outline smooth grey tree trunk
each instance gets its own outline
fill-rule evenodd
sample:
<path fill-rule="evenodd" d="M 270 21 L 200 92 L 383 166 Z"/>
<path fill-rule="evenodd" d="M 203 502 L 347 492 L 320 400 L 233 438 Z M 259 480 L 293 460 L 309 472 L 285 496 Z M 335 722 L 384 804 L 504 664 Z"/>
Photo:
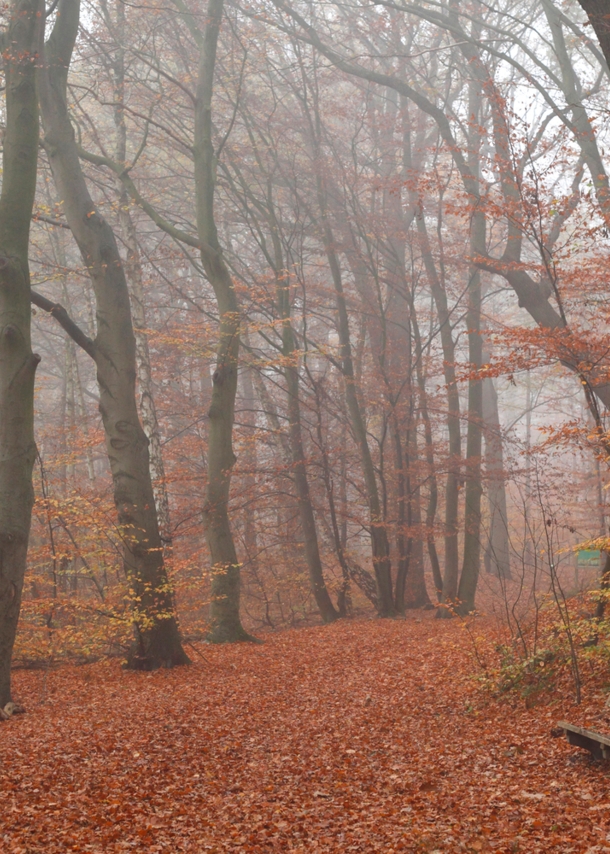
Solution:
<path fill-rule="evenodd" d="M 139 204 L 155 224 L 175 239 L 199 250 L 205 273 L 214 291 L 220 316 L 216 366 L 212 379 L 211 403 L 208 413 L 208 469 L 204 504 L 202 513 L 211 563 L 210 642 L 253 640 L 241 624 L 239 608 L 240 598 L 240 568 L 229 517 L 229 504 L 232 469 L 235 463 L 233 448 L 233 433 L 240 341 L 240 310 L 232 278 L 222 253 L 214 215 L 214 203 L 217 159 L 213 143 L 212 103 L 217 45 L 224 7 L 222 0 L 209 0 L 202 30 L 197 26 L 195 17 L 182 0 L 172 0 L 178 14 L 193 37 L 199 53 L 194 122 L 193 152 L 197 231 L 196 238 L 169 223 L 139 192 L 123 165 L 105 156 L 93 155 L 79 148 L 81 156 L 93 163 L 110 168 L 123 183 L 131 198 Z"/>
<path fill-rule="evenodd" d="M 209 636 L 210 642 L 233 642 L 253 639 L 242 627 L 240 616 L 240 569 L 229 518 L 229 505 L 231 474 L 235 461 L 232 442 L 237 384 L 241 317 L 233 280 L 224 259 L 218 236 L 214 213 L 216 170 L 216 156 L 212 139 L 212 103 L 217 45 L 224 7 L 223 0 L 210 0 L 207 7 L 206 23 L 202 32 L 190 25 L 199 46 L 199 62 L 195 112 L 194 161 L 197 225 L 202 264 L 216 297 L 220 318 L 216 368 L 213 375 L 212 399 L 209 411 L 208 476 L 203 514 L 212 568 L 210 617 L 211 627 Z"/>
<path fill-rule="evenodd" d="M 46 67 L 41 79 L 41 108 L 45 133 L 44 142 L 58 192 L 63 201 L 65 214 L 91 278 L 96 300 L 97 335 L 86 349 L 95 361 L 100 392 L 100 406 L 114 488 L 114 498 L 123 545 L 123 561 L 133 600 L 134 643 L 128 657 L 129 666 L 138 669 L 187 664 L 188 659 L 181 645 L 173 604 L 171 590 L 164 563 L 150 473 L 148 443 L 138 416 L 135 388 L 136 372 L 136 353 L 128 290 L 123 266 L 112 229 L 97 210 L 89 193 L 81 165 L 66 102 L 67 75 L 78 29 L 80 8 L 79 0 L 60 0 L 57 20 L 46 46 Z"/>
<path fill-rule="evenodd" d="M 33 502 L 32 471 L 36 456 L 33 404 L 35 370 L 41 358 L 31 350 L 30 327 L 31 316 L 28 253 L 30 225 L 36 189 L 39 119 L 37 84 L 37 64 L 34 59 L 39 50 L 44 9 L 43 0 L 17 0 L 11 4 L 9 28 L 1 40 L 6 86 L 6 127 L 3 144 L 3 175 L 0 199 L 0 588 L 0 709 L 11 701 L 11 661 L 20 610 Z"/>

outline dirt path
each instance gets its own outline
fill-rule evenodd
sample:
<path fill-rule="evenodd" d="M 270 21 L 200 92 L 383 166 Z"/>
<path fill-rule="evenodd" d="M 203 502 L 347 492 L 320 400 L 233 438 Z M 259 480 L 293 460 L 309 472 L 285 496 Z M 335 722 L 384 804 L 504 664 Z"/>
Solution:
<path fill-rule="evenodd" d="M 268 635 L 264 645 L 202 649 L 207 661 L 197 659 L 191 668 L 145 675 L 122 672 L 114 662 L 49 672 L 42 704 L 42 673 L 16 673 L 16 693 L 29 712 L 0 726 L 0 854 L 35 852 L 190 852 L 452 852 L 456 851 L 539 852 L 610 852 L 610 773 L 561 739 L 550 739 L 549 730 L 563 715 L 580 724 L 587 709 L 572 710 L 570 699 L 527 711 L 521 701 L 497 703 L 484 700 L 470 679 L 467 636 L 458 624 L 423 619 L 359 622 Z M 600 696 L 591 699 L 591 709 L 600 707 Z"/>

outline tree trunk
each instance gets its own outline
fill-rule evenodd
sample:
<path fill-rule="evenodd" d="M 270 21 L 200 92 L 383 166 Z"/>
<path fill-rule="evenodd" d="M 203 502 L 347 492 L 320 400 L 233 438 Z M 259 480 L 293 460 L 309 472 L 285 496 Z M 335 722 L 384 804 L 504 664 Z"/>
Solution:
<path fill-rule="evenodd" d="M 311 588 L 323 621 L 327 623 L 333 622 L 338 616 L 325 584 L 319 548 L 318 539 L 307 474 L 303 444 L 298 397 L 299 380 L 296 366 L 292 364 L 285 368 L 288 396 L 288 412 L 292 458 L 292 466 L 298 502 L 300 523 L 302 529 L 306 563 L 308 568 Z M 292 331 L 286 334 L 285 329 L 284 342 L 284 355 L 292 348 L 287 342 L 292 336 Z M 294 347 L 290 358 L 294 359 Z"/>
<path fill-rule="evenodd" d="M 316 523 L 311 497 L 302 429 L 301 417 L 299 361 L 291 315 L 290 273 L 285 264 L 283 248 L 280 237 L 281 229 L 276 217 L 271 180 L 268 176 L 268 192 L 265 204 L 257 201 L 256 206 L 264 217 L 270 232 L 273 253 L 267 256 L 274 275 L 276 307 L 281 323 L 283 371 L 286 384 L 291 470 L 296 491 L 305 558 L 309 576 L 310 586 L 322 619 L 326 623 L 333 622 L 339 616 L 332 602 L 325 583 Z"/>
<path fill-rule="evenodd" d="M 135 392 L 136 366 L 135 344 L 127 285 L 121 259 L 112 229 L 96 209 L 87 188 L 66 103 L 67 75 L 79 23 L 79 0 L 60 0 L 57 20 L 47 44 L 47 65 L 41 81 L 41 104 L 45 135 L 44 142 L 58 192 L 63 200 L 66 217 L 92 281 L 96 301 L 97 335 L 89 351 L 95 360 L 100 394 L 100 406 L 113 482 L 115 503 L 124 550 L 123 556 L 125 572 L 131 588 L 135 641 L 128 658 L 129 666 L 139 669 L 186 664 L 189 660 L 182 648 L 174 612 L 171 591 L 164 564 L 149 468 L 148 442 L 139 420 Z"/>
<path fill-rule="evenodd" d="M 326 442 L 323 429 L 321 391 L 319 383 L 312 379 L 316 403 L 316 426 L 318 443 L 322 458 L 322 474 L 325 486 L 330 516 L 330 530 L 335 550 L 342 574 L 342 584 L 339 591 L 337 608 L 339 617 L 346 617 L 351 610 L 350 575 L 350 569 L 346 557 L 346 543 L 347 537 L 346 514 L 344 510 L 342 525 L 339 524 L 335 500 L 334 487 Z M 346 505 L 346 492 L 344 460 L 342 458 L 341 465 L 340 501 L 342 505 Z"/>
<path fill-rule="evenodd" d="M 323 238 L 335 288 L 342 356 L 346 401 L 352 427 L 360 452 L 369 508 L 373 563 L 377 586 L 377 606 L 381 617 L 393 616 L 395 612 L 392 587 L 390 552 L 386 528 L 384 523 L 373 461 L 368 442 L 366 427 L 357 393 L 350 337 L 349 323 L 339 264 L 334 248 L 334 242 L 329 225 L 323 222 Z"/>
<path fill-rule="evenodd" d="M 471 374 L 468 387 L 468 419 L 466 451 L 465 524 L 463 563 L 458 592 L 458 613 L 467 614 L 474 610 L 480 566 L 481 514 L 482 485 L 481 480 L 481 464 L 483 421 L 482 381 L 476 374 L 482 364 L 483 344 L 481 332 L 481 272 L 472 265 L 469 272 L 468 291 L 468 302 L 466 318 L 468 333 L 469 359 Z M 479 153 L 481 142 L 480 118 L 481 110 L 481 85 L 475 78 L 469 82 L 469 115 L 471 119 L 469 164 L 471 176 L 478 186 L 480 171 Z M 486 222 L 484 210 L 475 209 L 470 224 L 470 256 L 477 257 L 486 252 Z M 478 35 L 479 26 L 476 22 L 473 26 L 473 35 Z"/>
<path fill-rule="evenodd" d="M 240 593 L 240 571 L 228 511 L 232 468 L 235 462 L 232 442 L 240 341 L 240 312 L 233 281 L 223 257 L 214 216 L 214 202 L 216 175 L 216 157 L 212 140 L 212 102 L 217 45 L 224 6 L 223 0 L 210 0 L 207 9 L 205 30 L 199 36 L 199 63 L 195 117 L 195 131 L 193 147 L 197 212 L 197 226 L 203 267 L 216 296 L 220 317 L 220 322 L 216 369 L 213 375 L 212 399 L 209 411 L 208 474 L 203 514 L 212 567 L 210 616 L 211 626 L 209 637 L 211 642 L 233 642 L 253 639 L 242 627 L 239 613 Z"/>
<path fill-rule="evenodd" d="M 603 53 L 607 63 L 610 67 L 610 6 L 607 0 L 579 0 L 580 5 L 586 13 L 599 41 Z"/>
<path fill-rule="evenodd" d="M 36 456 L 33 425 L 34 376 L 40 357 L 32 353 L 30 334 L 30 283 L 28 259 L 29 232 L 36 187 L 39 115 L 37 91 L 37 64 L 34 60 L 39 48 L 44 10 L 41 0 L 17 0 L 11 4 L 9 29 L 2 39 L 6 89 L 6 126 L 3 151 L 3 178 L 0 199 L 0 411 L 3 415 L 0 419 L 0 708 L 11 702 L 11 662 L 20 609 L 33 502 L 32 471 Z"/>
<path fill-rule="evenodd" d="M 485 552 L 485 570 L 499 578 L 511 579 L 506 490 L 503 456 L 503 443 L 499 419 L 497 395 L 492 378 L 485 378 L 483 382 L 483 407 L 486 475 L 488 483 L 489 527 L 487 546 Z M 484 354 L 484 362 L 489 359 Z"/>
<path fill-rule="evenodd" d="M 257 448 L 255 438 L 257 426 L 256 399 L 252 375 L 254 371 L 252 367 L 242 364 L 240 375 L 241 380 L 243 409 L 241 413 L 240 421 L 248 431 L 248 440 L 246 446 L 246 471 L 242 476 L 247 504 L 243 512 L 244 519 L 243 526 L 243 546 L 245 554 L 245 564 L 249 567 L 249 572 L 255 579 L 259 579 L 258 564 L 258 555 L 259 549 L 257 531 L 256 501 L 257 491 Z M 247 330 L 244 334 L 247 343 Z"/>
<path fill-rule="evenodd" d="M 441 604 L 453 605 L 457 595 L 459 567 L 458 533 L 459 493 L 459 470 L 461 462 L 461 440 L 460 407 L 455 368 L 455 344 L 452 332 L 451 319 L 447 302 L 447 296 L 435 265 L 426 227 L 423 209 L 419 209 L 417 215 L 417 224 L 424 264 L 430 285 L 439 321 L 441 342 L 443 353 L 443 366 L 448 404 L 447 425 L 449 436 L 449 456 L 445 495 L 445 567 L 441 598 Z M 446 608 L 440 608 L 437 612 L 438 617 L 450 617 L 450 611 Z"/>
<path fill-rule="evenodd" d="M 172 549 L 172 531 L 170 511 L 161 441 L 161 435 L 153 391 L 152 369 L 148 344 L 145 302 L 139 249 L 134 224 L 128 208 L 130 200 L 124 191 L 119 198 L 119 217 L 123 232 L 123 238 L 127 248 L 127 258 L 125 270 L 129 285 L 136 353 L 137 384 L 139 411 L 144 431 L 149 443 L 149 466 L 161 539 L 166 557 L 170 557 Z"/>
<path fill-rule="evenodd" d="M 396 531 L 396 548 L 398 556 L 398 560 L 394 591 L 394 602 L 397 613 L 404 614 L 405 610 L 405 589 L 407 577 L 411 570 L 412 545 L 411 538 L 405 535 L 405 529 L 410 526 L 411 520 L 407 508 L 408 497 L 406 495 L 410 488 L 409 463 L 403 452 L 401 436 L 397 417 L 395 412 L 390 425 L 392 442 L 394 447 L 394 466 L 396 477 L 397 506 Z"/>
<path fill-rule="evenodd" d="M 408 539 L 409 559 L 409 571 L 406 581 L 404 599 L 405 609 L 423 608 L 432 605 L 427 589 L 424 570 L 423 540 L 420 533 L 422 520 L 421 515 L 421 490 L 419 485 L 409 488 L 408 503 L 408 523 L 410 530 Z M 414 425 L 410 433 L 409 459 L 411 464 L 417 464 L 418 455 L 417 431 Z"/>
<path fill-rule="evenodd" d="M 326 587 L 320 554 L 317 530 L 311 498 L 302 433 L 299 392 L 298 355 L 296 349 L 294 332 L 291 321 L 290 288 L 289 272 L 284 268 L 282 251 L 279 241 L 279 228 L 274 216 L 271 225 L 275 259 L 276 301 L 278 312 L 282 322 L 282 353 L 285 367 L 284 372 L 287 390 L 288 415 L 292 468 L 298 503 L 306 563 L 312 592 L 322 619 L 326 624 L 335 621 L 338 615 Z"/>
<path fill-rule="evenodd" d="M 474 610 L 476 589 L 478 582 L 480 562 L 481 508 L 482 489 L 481 474 L 482 431 L 483 416 L 482 407 L 482 381 L 477 377 L 471 377 L 469 381 L 468 400 L 468 421 L 466 451 L 465 526 L 463 563 L 458 592 L 458 613 L 467 614 Z M 482 340 L 480 332 L 480 271 L 471 270 L 467 319 L 469 346 L 469 360 L 473 370 L 477 370 L 482 363 Z M 475 221 L 473 228 L 478 227 Z"/>
<path fill-rule="evenodd" d="M 354 368 L 349 321 L 339 261 L 335 247 L 335 241 L 327 218 L 326 195 L 322 176 L 318 174 L 317 179 L 319 204 L 321 215 L 321 236 L 325 252 L 328 260 L 336 298 L 339 338 L 341 346 L 341 359 L 345 389 L 345 396 L 352 432 L 359 448 L 369 509 L 370 530 L 373 566 L 377 587 L 377 606 L 380 617 L 394 616 L 396 612 L 393 598 L 390 549 L 373 461 L 369 445 L 366 426 L 357 391 L 357 380 Z"/>
<path fill-rule="evenodd" d="M 442 595 L 443 583 L 436 546 L 434 529 L 438 500 L 438 488 L 434 462 L 434 450 L 432 428 L 428 407 L 428 398 L 424 373 L 422 367 L 424 353 L 415 306 L 412 304 L 411 320 L 416 348 L 415 352 L 416 372 L 420 401 L 420 409 L 424 427 L 425 451 L 428 474 L 429 494 L 426 512 L 426 538 L 428 551 L 437 598 L 439 602 Z"/>

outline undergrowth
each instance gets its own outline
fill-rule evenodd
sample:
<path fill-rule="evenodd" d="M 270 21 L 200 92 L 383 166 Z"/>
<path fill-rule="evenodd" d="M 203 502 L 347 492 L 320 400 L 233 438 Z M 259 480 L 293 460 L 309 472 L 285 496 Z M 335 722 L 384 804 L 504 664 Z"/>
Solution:
<path fill-rule="evenodd" d="M 593 679 L 598 683 L 598 676 L 606 685 L 610 680 L 610 618 L 597 618 L 594 611 L 601 597 L 608 597 L 608 592 L 592 591 L 563 602 L 560 609 L 553 599 L 546 600 L 532 613 L 520 617 L 508 625 L 498 626 L 495 632 L 484 636 L 476 635 L 473 620 L 464 621 L 464 627 L 470 638 L 472 650 L 472 658 L 476 665 L 476 678 L 484 690 L 497 697 L 504 695 L 515 695 L 523 699 L 527 706 L 549 701 L 559 692 L 572 691 L 576 702 L 580 702 L 581 689 Z"/>

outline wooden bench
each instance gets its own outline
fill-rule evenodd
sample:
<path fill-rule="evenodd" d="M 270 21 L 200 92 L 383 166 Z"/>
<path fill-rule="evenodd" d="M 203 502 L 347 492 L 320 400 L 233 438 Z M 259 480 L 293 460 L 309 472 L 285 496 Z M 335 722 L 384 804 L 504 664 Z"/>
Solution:
<path fill-rule="evenodd" d="M 589 751 L 596 759 L 605 760 L 610 759 L 610 737 L 598 733 L 594 731 L 583 728 L 562 721 L 558 723 L 558 728 L 563 730 L 569 743 L 573 745 L 581 747 Z"/>

